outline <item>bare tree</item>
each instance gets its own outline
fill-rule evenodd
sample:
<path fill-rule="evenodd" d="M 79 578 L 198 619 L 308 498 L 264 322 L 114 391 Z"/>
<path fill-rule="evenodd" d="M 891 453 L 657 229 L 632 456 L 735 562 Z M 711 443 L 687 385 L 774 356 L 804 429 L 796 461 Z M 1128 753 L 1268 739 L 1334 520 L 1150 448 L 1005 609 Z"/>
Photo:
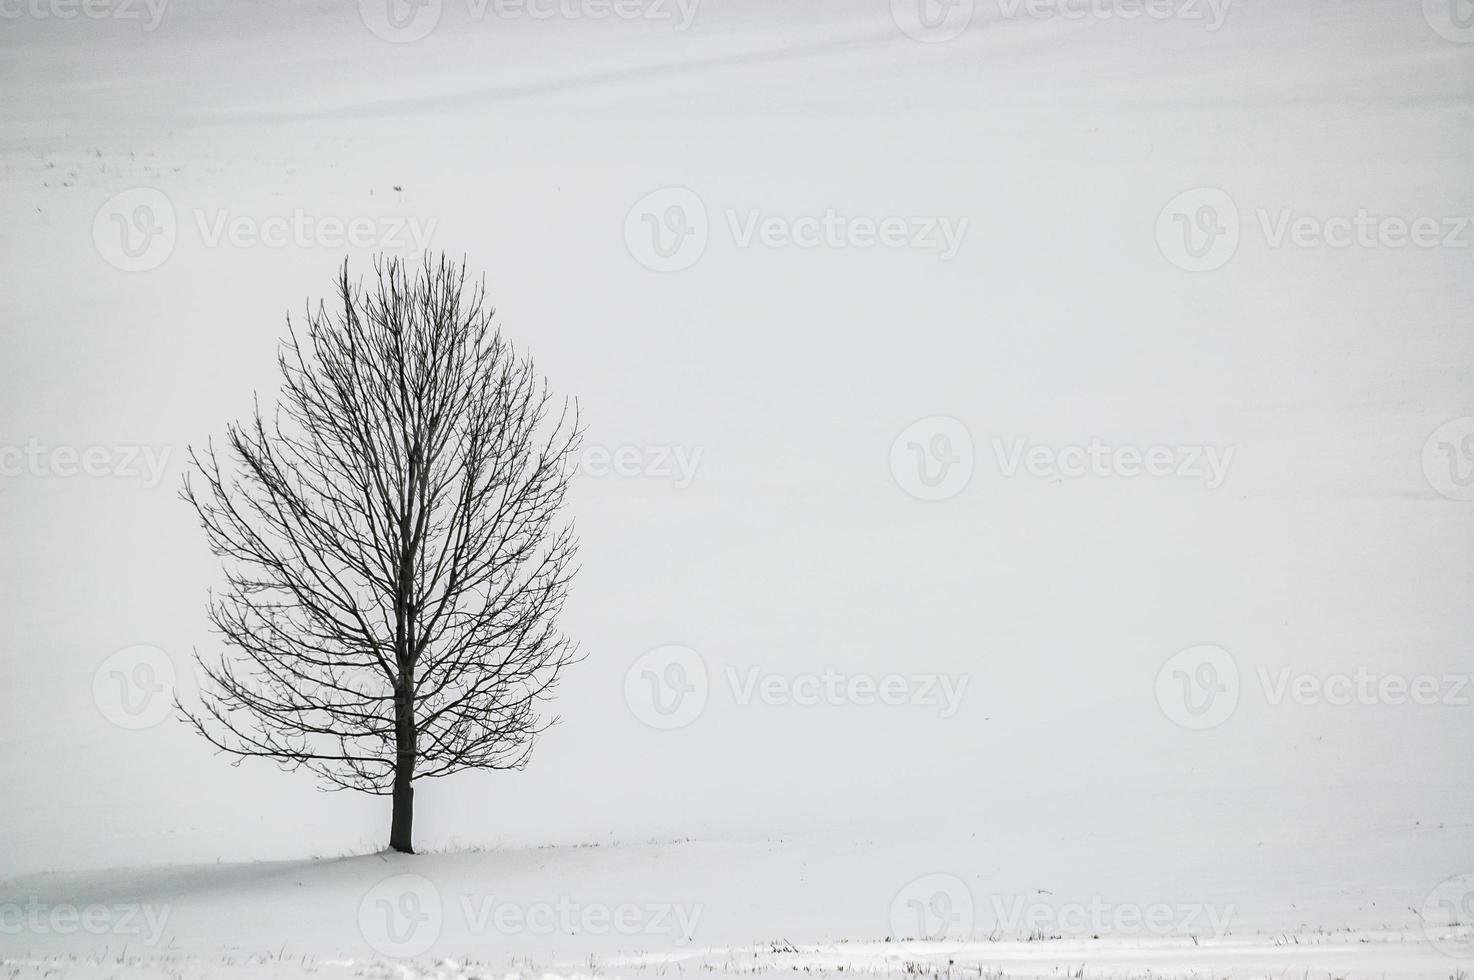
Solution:
<path fill-rule="evenodd" d="M 464 267 L 427 257 L 421 266 L 380 259 L 368 290 L 351 282 L 346 261 L 337 280 L 337 307 L 308 309 L 304 337 L 290 323 L 278 359 L 284 387 L 275 410 L 227 427 L 224 466 L 212 442 L 203 453 L 190 450 L 194 472 L 183 488 L 226 572 L 227 589 L 211 597 L 210 618 L 227 645 L 218 659 L 199 659 L 205 679 L 199 708 L 179 710 L 217 748 L 240 758 L 262 757 L 316 772 L 329 787 L 393 796 L 390 847 L 412 853 L 413 781 L 471 769 L 521 768 L 545 722 L 538 710 L 577 651 L 556 625 L 573 572 L 576 539 L 560 515 L 580 434 L 576 406 L 555 402 L 529 360 L 502 339 L 480 284 L 467 289 Z"/>

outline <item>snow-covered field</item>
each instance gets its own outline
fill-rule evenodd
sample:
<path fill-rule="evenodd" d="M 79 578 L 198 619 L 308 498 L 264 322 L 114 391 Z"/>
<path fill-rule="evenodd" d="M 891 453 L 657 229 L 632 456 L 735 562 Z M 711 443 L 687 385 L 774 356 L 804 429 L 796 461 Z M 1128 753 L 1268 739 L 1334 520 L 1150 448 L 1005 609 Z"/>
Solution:
<path fill-rule="evenodd" d="M 1461 977 L 1474 971 L 1474 706 L 1474 478 L 1474 182 L 1474 42 L 1466 0 L 1248 0 L 1095 4 L 1086 16 L 999 0 L 921 7 L 895 0 L 632 2 L 567 1 L 544 19 L 515 4 L 430 0 L 392 21 L 375 1 L 99 3 L 0 3 L 0 248 L 5 256 L 0 367 L 0 976 L 661 976 L 782 972 L 1040 976 Z M 562 685 L 556 726 L 524 773 L 468 775 L 417 790 L 421 857 L 374 857 L 388 829 L 385 801 L 316 793 L 308 777 L 226 764 L 166 716 L 119 711 L 110 656 L 147 646 L 186 699 L 214 565 L 175 490 L 185 454 L 269 389 L 284 313 L 325 294 L 337 262 L 426 247 L 465 256 L 556 388 L 581 397 L 593 447 L 574 494 L 584 562 L 565 624 L 590 655 Z M 647 652 L 676 643 L 710 685 L 678 729 L 638 701 Z M 1235 681 L 1207 717 L 1173 683 Z M 855 693 L 899 675 L 915 696 L 891 706 Z M 86 476 L 62 454 L 102 447 L 105 466 Z M 1118 449 L 1167 453 L 1156 477 Z"/>
<path fill-rule="evenodd" d="M 5 883 L 4 896 L 26 906 L 27 934 L 7 936 L 8 975 L 153 976 L 568 976 L 637 977 L 790 972 L 983 976 L 1126 976 L 1454 976 L 1470 950 L 1470 931 L 1424 924 L 1423 896 L 1395 886 L 1329 888 L 1307 884 L 1291 855 L 1264 841 L 1264 864 L 1249 862 L 1237 873 L 1214 870 L 1212 841 L 1188 839 L 1151 845 L 1097 840 L 1049 843 L 1016 837 L 1006 845 L 976 841 L 895 846 L 807 841 L 705 843 L 694 841 L 350 858 L 38 876 Z M 1407 848 L 1393 856 L 1368 845 L 1359 850 L 1361 880 L 1428 874 L 1437 861 Z M 1172 888 L 1164 891 L 1163 858 L 1168 847 L 1182 863 Z"/>

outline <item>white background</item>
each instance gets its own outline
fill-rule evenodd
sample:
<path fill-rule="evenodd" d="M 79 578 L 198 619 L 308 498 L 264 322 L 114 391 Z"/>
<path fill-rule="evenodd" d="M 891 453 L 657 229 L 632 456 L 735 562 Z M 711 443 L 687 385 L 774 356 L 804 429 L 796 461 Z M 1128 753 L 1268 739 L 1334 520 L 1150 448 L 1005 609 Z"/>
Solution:
<path fill-rule="evenodd" d="M 1149 846 L 1148 877 L 1170 898 L 1176 874 L 1266 875 L 1413 904 L 1445 876 L 1470 871 L 1473 706 L 1268 704 L 1255 672 L 1469 674 L 1473 626 L 1470 504 L 1439 494 L 1422 463 L 1430 433 L 1473 412 L 1474 248 L 1271 247 L 1255 214 L 1469 216 L 1474 47 L 1440 38 L 1416 3 L 1241 0 L 1216 32 L 1196 20 L 1013 18 L 981 1 L 961 37 L 929 44 L 903 34 L 885 2 L 704 3 L 684 33 L 665 21 L 475 19 L 453 2 L 422 41 L 386 42 L 347 4 L 171 5 L 152 32 L 135 21 L 21 17 L 0 23 L 0 242 L 7 264 L 0 304 L 0 445 L 145 446 L 171 454 L 166 480 L 24 474 L 1 480 L 0 871 L 343 854 L 377 849 L 387 837 L 387 800 L 317 793 L 311 778 L 255 762 L 234 769 L 179 724 L 120 729 L 94 703 L 93 675 L 114 651 L 142 643 L 164 650 L 184 676 L 192 649 L 216 650 L 203 613 L 216 570 L 177 484 L 186 453 L 271 394 L 284 315 L 327 295 L 343 248 L 207 245 L 193 216 L 413 216 L 435 222 L 431 243 L 484 271 L 507 333 L 533 351 L 556 389 L 581 399 L 592 445 L 701 448 L 700 470 L 683 490 L 656 476 L 579 477 L 571 506 L 584 546 L 565 626 L 588 654 L 563 683 L 554 728 L 524 773 L 469 774 L 419 788 L 417 834 L 422 847 L 694 839 L 961 840 L 1003 854 L 1077 846 L 1086 882 Z M 724 670 L 945 673 L 969 678 L 962 711 L 947 720 L 928 707 L 737 705 Z M 737 247 L 725 214 L 823 215 L 927 215 L 969 220 L 961 251 Z M 1228 479 L 1003 476 L 993 438 L 1041 443 L 1235 447 Z M 711 673 L 708 707 L 685 729 L 655 731 L 625 703 L 625 672 L 649 649 L 674 642 L 698 651 Z M 1204 643 L 1231 651 L 1243 684 L 1233 716 L 1208 732 L 1178 727 L 1156 701 L 1156 673 L 1175 652 Z M 706 251 L 690 269 L 650 272 L 626 246 L 626 215 L 647 194 L 671 186 L 693 190 L 711 218 Z M 1184 272 L 1157 245 L 1158 214 L 1183 190 L 1222 188 L 1243 218 L 1238 253 L 1212 272 Z M 892 443 L 912 422 L 953 417 L 974 440 L 973 479 L 950 500 L 915 500 L 891 470 Z M 122 272 L 92 234 L 99 208 L 139 186 L 163 192 L 177 214 L 177 242 L 157 268 Z"/>

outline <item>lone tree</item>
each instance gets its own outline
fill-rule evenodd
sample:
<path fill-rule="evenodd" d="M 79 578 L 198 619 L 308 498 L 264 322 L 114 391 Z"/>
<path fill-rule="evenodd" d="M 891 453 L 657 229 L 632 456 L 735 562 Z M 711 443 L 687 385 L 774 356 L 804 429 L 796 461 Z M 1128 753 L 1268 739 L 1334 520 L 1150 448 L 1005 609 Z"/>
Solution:
<path fill-rule="evenodd" d="M 308 309 L 303 337 L 290 323 L 278 359 L 284 386 L 276 409 L 226 428 L 227 452 L 191 450 L 192 470 L 183 489 L 225 570 L 227 588 L 211 597 L 209 614 L 227 648 L 216 660 L 199 659 L 205 679 L 198 709 L 179 709 L 201 736 L 229 755 L 275 759 L 284 769 L 308 768 L 334 788 L 393 796 L 390 847 L 412 854 L 413 782 L 469 769 L 520 769 L 545 723 L 538 710 L 577 651 L 556 625 L 573 572 L 576 539 L 560 515 L 580 434 L 576 406 L 553 400 L 533 364 L 502 339 L 480 284 L 467 289 L 464 270 L 442 257 L 417 266 L 381 259 L 368 289 L 350 282 L 346 261 L 338 278 L 336 306 Z"/>

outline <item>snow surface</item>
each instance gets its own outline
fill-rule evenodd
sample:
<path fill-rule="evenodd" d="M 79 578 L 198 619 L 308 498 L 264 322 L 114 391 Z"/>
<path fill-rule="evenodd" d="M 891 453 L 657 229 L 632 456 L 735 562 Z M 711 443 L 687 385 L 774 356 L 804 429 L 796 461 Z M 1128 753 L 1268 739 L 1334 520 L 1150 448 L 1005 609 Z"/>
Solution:
<path fill-rule="evenodd" d="M 107 930 L 54 924 L 8 939 L 3 965 L 15 975 L 148 976 L 366 975 L 371 976 L 673 976 L 695 971 L 731 974 L 823 973 L 1048 976 L 1085 968 L 1089 976 L 1449 976 L 1468 943 L 1467 929 L 1429 929 L 1409 905 L 1422 898 L 1400 888 L 1320 891 L 1295 884 L 1292 868 L 1246 868 L 1239 874 L 1195 874 L 1187 867 L 1172 894 L 1172 927 L 1157 930 L 1115 915 L 1117 907 L 1149 908 L 1163 892 L 1151 871 L 1161 850 L 1124 845 L 1103 863 L 1101 842 L 1035 847 L 1033 843 L 893 846 L 783 841 L 714 844 L 673 841 L 638 845 L 402 855 L 34 876 L 5 883 L 0 892 L 11 903 L 32 902 L 43 924 L 58 906 L 106 910 Z M 974 912 L 967 930 L 923 939 L 897 932 L 916 870 L 946 868 L 963 880 Z M 383 928 L 384 900 L 406 915 L 395 933 Z M 1098 919 L 1069 920 L 1066 908 L 1088 909 L 1092 901 L 1105 910 Z M 1010 917 L 1018 901 L 1033 909 L 1034 926 Z M 1399 868 L 1416 878 L 1417 862 L 1401 862 Z"/>

